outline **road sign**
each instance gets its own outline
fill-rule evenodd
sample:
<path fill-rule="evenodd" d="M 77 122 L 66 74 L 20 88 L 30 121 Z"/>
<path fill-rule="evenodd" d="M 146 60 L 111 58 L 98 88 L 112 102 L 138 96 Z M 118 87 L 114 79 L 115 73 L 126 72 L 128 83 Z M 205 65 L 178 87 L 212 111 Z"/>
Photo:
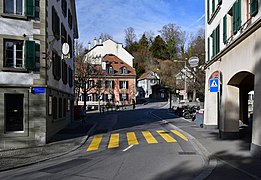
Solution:
<path fill-rule="evenodd" d="M 219 92 L 219 79 L 217 78 L 213 78 L 215 79 L 210 79 L 210 92 Z"/>

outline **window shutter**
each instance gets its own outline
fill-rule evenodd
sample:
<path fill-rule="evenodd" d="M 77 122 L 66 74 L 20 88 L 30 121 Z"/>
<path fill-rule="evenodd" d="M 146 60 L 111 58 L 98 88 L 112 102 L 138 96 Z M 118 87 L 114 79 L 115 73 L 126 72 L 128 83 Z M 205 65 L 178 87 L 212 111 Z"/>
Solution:
<path fill-rule="evenodd" d="M 218 5 L 221 5 L 222 4 L 222 0 L 218 0 Z"/>
<path fill-rule="evenodd" d="M 216 49 L 216 54 L 218 54 L 220 50 L 220 25 L 218 25 L 216 32 L 216 39 L 217 43 L 216 45 L 217 51 Z"/>
<path fill-rule="evenodd" d="M 210 38 L 208 36 L 208 53 L 207 51 L 208 55 L 208 62 L 210 59 Z"/>
<path fill-rule="evenodd" d="M 223 18 L 223 42 L 225 45 L 227 38 L 227 16 L 226 14 Z"/>
<path fill-rule="evenodd" d="M 112 89 L 116 88 L 115 87 L 115 83 L 116 82 L 112 81 Z"/>
<path fill-rule="evenodd" d="M 31 17 L 35 17 L 35 0 L 26 0 L 26 16 Z"/>
<path fill-rule="evenodd" d="M 212 39 L 212 59 L 215 55 L 214 54 L 214 43 L 215 45 L 214 40 L 214 30 L 211 35 Z"/>
<path fill-rule="evenodd" d="M 237 24 L 237 30 L 240 30 L 241 24 L 241 0 L 238 0 L 237 3 L 237 20 L 236 18 Z"/>
<path fill-rule="evenodd" d="M 121 90 L 122 88 L 122 83 L 124 82 L 120 81 L 120 85 L 119 83 L 120 87 Z"/>
<path fill-rule="evenodd" d="M 126 101 L 130 100 L 129 99 L 129 94 L 126 94 Z"/>
<path fill-rule="evenodd" d="M 119 95 L 120 101 L 122 101 L 122 94 Z"/>
<path fill-rule="evenodd" d="M 129 81 L 126 81 L 126 89 L 129 89 Z"/>
<path fill-rule="evenodd" d="M 236 5 L 237 7 L 237 2 L 235 2 L 232 9 L 233 15 L 233 33 L 236 34 L 237 32 L 237 21 L 236 23 L 237 17 L 237 10 Z"/>
<path fill-rule="evenodd" d="M 29 70 L 34 70 L 35 68 L 35 63 L 36 65 L 35 59 L 36 61 L 35 52 L 36 52 L 35 49 L 35 42 L 33 41 L 26 41 L 26 68 Z"/>
<path fill-rule="evenodd" d="M 258 0 L 251 0 L 250 5 L 250 13 L 251 17 L 254 17 L 258 12 Z"/>
<path fill-rule="evenodd" d="M 209 12 L 209 0 L 207 0 L 207 20 L 208 22 L 210 17 Z"/>
<path fill-rule="evenodd" d="M 215 0 L 212 0 L 212 15 L 215 11 Z"/>

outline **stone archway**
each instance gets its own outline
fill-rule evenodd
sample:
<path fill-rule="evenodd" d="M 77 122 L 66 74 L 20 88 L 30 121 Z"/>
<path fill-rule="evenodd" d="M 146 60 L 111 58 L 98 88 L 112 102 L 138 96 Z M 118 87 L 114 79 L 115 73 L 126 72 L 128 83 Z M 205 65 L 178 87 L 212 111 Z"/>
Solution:
<path fill-rule="evenodd" d="M 254 90 L 254 83 L 255 75 L 249 72 L 245 71 L 241 71 L 241 72 L 236 73 L 228 82 L 224 87 L 225 95 L 224 101 L 224 106 L 222 110 L 222 121 L 221 134 L 221 138 L 225 139 L 228 138 L 234 138 L 239 137 L 239 126 L 243 124 L 247 126 L 252 124 L 250 122 L 249 124 L 248 103 L 248 94 L 249 92 Z"/>

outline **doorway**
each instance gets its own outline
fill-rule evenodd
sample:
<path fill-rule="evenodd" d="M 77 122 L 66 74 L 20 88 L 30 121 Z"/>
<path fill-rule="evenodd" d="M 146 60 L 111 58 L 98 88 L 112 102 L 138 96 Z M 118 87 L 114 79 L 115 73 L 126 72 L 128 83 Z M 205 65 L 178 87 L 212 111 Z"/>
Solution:
<path fill-rule="evenodd" d="M 24 131 L 24 95 L 22 94 L 5 94 L 5 132 Z"/>

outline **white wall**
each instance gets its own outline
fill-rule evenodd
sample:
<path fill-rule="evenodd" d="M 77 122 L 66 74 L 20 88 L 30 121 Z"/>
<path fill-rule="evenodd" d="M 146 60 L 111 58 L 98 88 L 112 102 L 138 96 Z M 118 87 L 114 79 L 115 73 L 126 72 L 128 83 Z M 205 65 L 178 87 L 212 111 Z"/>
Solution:
<path fill-rule="evenodd" d="M 95 56 L 103 57 L 107 54 L 112 54 L 116 56 L 125 62 L 132 67 L 133 67 L 133 61 L 134 57 L 130 54 L 123 48 L 122 44 L 118 43 L 115 42 L 109 39 L 108 39 L 100 45 L 95 46 L 86 56 L 86 58 L 91 57 L 97 57 Z"/>

